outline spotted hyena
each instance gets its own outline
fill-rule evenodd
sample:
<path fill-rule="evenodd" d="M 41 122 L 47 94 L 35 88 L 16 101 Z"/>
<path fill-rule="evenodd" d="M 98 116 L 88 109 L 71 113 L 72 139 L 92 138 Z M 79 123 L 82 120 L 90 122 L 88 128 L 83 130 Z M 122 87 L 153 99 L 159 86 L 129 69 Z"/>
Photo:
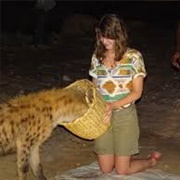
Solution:
<path fill-rule="evenodd" d="M 63 121 L 64 122 L 68 122 L 72 121 L 81 116 L 86 112 L 88 108 L 87 104 L 80 94 L 73 91 L 69 88 L 70 89 L 55 89 L 38 92 L 27 95 L 16 97 L 6 103 L 0 104 L 0 155 L 4 155 L 11 151 L 17 151 L 17 160 L 18 172 L 19 180 L 25 180 L 28 170 L 29 164 L 33 172 L 37 180 L 46 180 L 43 171 L 40 161 L 39 152 L 39 148 L 42 143 L 49 138 L 54 128 Z"/>

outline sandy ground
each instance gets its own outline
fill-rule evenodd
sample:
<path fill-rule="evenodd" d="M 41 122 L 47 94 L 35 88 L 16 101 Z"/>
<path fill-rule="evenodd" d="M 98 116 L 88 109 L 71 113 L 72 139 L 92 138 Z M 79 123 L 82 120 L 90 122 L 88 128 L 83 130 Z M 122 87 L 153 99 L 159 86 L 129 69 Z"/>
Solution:
<path fill-rule="evenodd" d="M 70 134 L 60 127 L 54 131 L 53 135 L 43 146 L 41 152 L 41 158 L 45 174 L 47 178 L 52 180 L 57 175 L 62 174 L 71 169 L 77 168 L 86 165 L 90 164 L 96 161 L 96 157 L 93 151 L 93 141 L 82 140 Z M 180 146 L 177 141 L 171 140 L 163 139 L 151 136 L 145 136 L 141 135 L 143 136 L 140 141 L 140 153 L 139 157 L 146 157 L 152 150 L 157 150 L 163 153 L 162 161 L 155 167 L 169 173 L 175 174 L 176 175 L 180 175 L 180 161 L 179 152 Z M 1 180 L 17 180 L 16 165 L 16 158 L 15 154 L 11 154 L 13 155 L 4 156 L 0 158 L 1 165 L 0 172 Z M 27 180 L 35 180 L 31 172 L 29 172 Z"/>
<path fill-rule="evenodd" d="M 136 38 L 132 30 L 133 45 L 138 47 L 143 53 L 148 74 L 145 84 L 144 93 L 142 99 L 137 104 L 140 122 L 141 131 L 140 146 L 140 152 L 139 156 L 147 156 L 151 151 L 156 150 L 162 152 L 163 156 L 157 167 L 167 172 L 180 175 L 180 146 L 179 141 L 180 135 L 179 130 L 180 126 L 179 122 L 180 112 L 180 74 L 172 69 L 169 62 L 173 47 L 172 38 L 172 30 L 167 28 L 161 28 L 156 26 L 152 26 L 138 22 L 129 23 L 129 26 L 137 30 Z M 90 57 L 92 52 L 92 40 L 87 38 L 81 38 L 81 42 L 79 39 L 74 39 L 69 42 L 68 41 L 55 44 L 51 49 L 43 49 L 35 50 L 29 47 L 5 47 L 1 48 L 1 53 L 5 69 L 1 72 L 0 99 L 2 102 L 7 100 L 20 93 L 27 93 L 41 90 L 47 88 L 64 86 L 77 79 L 84 78 L 88 78 L 87 73 L 89 66 Z M 57 127 L 54 131 L 51 137 L 47 142 L 43 144 L 41 151 L 41 159 L 47 179 L 54 178 L 56 174 L 60 174 L 74 168 L 89 164 L 97 160 L 93 152 L 93 141 L 82 140 L 61 127 Z M 17 180 L 16 165 L 16 155 L 12 154 L 6 156 L 0 157 L 0 180 Z M 35 179 L 30 171 L 27 180 Z"/>

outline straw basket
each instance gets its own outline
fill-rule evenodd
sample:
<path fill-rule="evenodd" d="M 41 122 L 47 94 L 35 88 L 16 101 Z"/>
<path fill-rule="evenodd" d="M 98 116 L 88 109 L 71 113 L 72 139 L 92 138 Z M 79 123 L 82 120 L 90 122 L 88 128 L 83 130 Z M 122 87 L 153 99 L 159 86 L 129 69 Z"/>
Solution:
<path fill-rule="evenodd" d="M 86 97 L 86 101 L 89 107 L 86 113 L 81 117 L 69 123 L 62 123 L 63 126 L 76 135 L 82 138 L 91 140 L 96 138 L 103 134 L 109 127 L 111 123 L 107 123 L 103 122 L 105 115 L 106 106 L 105 102 L 102 97 L 93 85 L 94 84 L 90 81 L 86 79 L 82 79 L 75 82 L 66 87 L 66 88 L 70 88 Z"/>

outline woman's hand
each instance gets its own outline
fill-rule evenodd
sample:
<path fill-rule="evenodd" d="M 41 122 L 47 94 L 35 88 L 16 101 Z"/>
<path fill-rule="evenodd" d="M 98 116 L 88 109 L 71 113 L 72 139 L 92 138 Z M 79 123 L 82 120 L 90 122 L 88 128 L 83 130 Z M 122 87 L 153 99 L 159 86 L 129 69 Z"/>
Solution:
<path fill-rule="evenodd" d="M 111 111 L 116 109 L 120 108 L 118 104 L 118 101 L 115 102 L 109 103 L 107 103 L 108 108 L 111 110 Z"/>
<path fill-rule="evenodd" d="M 180 69 L 180 52 L 177 51 L 173 56 L 171 61 L 173 65 L 174 66 L 179 69 Z"/>
<path fill-rule="evenodd" d="M 108 124 L 110 122 L 112 113 L 112 110 L 109 104 L 109 102 L 106 106 L 106 112 L 105 117 L 103 121 Z"/>

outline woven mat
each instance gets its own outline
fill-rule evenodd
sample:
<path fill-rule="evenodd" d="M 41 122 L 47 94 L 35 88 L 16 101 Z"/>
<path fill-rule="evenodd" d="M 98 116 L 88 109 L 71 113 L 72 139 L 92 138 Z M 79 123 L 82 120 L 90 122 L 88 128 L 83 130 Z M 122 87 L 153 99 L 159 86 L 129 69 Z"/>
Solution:
<path fill-rule="evenodd" d="M 96 162 L 89 165 L 80 167 L 75 169 L 70 170 L 65 173 L 61 175 L 57 175 L 55 178 L 55 180 L 96 180 L 180 180 L 180 176 L 172 175 L 174 174 L 169 174 L 161 170 L 157 169 L 149 169 L 143 172 L 138 173 L 131 175 L 126 176 L 122 175 L 118 175 L 114 172 L 110 174 L 106 175 L 102 174 L 99 169 L 97 162 Z"/>

